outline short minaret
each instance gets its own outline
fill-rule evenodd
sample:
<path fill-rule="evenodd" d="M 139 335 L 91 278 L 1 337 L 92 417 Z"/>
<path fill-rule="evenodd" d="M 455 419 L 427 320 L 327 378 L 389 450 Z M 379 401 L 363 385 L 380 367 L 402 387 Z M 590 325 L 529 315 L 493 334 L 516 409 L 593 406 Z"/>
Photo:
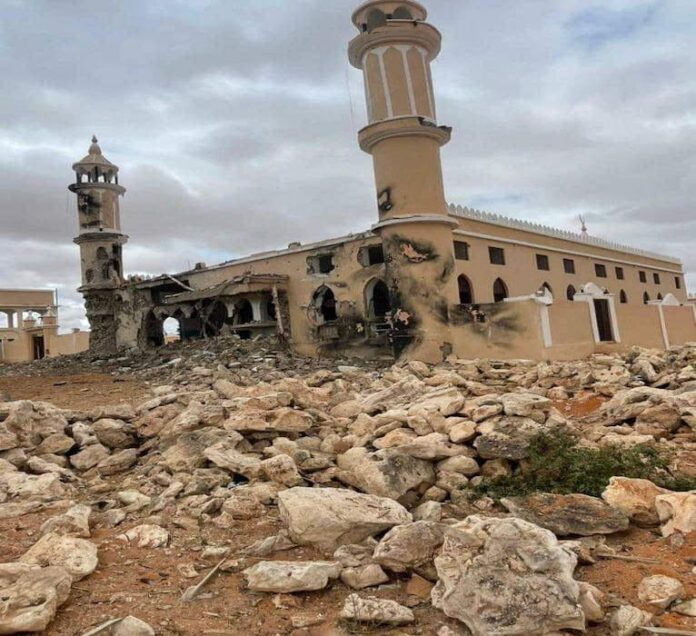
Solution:
<path fill-rule="evenodd" d="M 90 350 L 100 353 L 116 352 L 115 293 L 124 283 L 123 273 L 122 248 L 129 238 L 121 232 L 119 198 L 127 192 L 118 182 L 118 167 L 104 157 L 96 137 L 93 137 L 87 156 L 73 165 L 77 180 L 68 189 L 77 195 L 79 226 L 79 234 L 73 241 L 80 246 L 82 283 L 78 291 L 84 295 L 88 320 L 91 327 Z"/>
<path fill-rule="evenodd" d="M 369 124 L 358 133 L 361 148 L 373 156 L 380 220 L 373 228 L 383 239 L 392 307 L 402 317 L 411 336 L 408 353 L 421 360 L 438 361 L 451 350 L 449 331 L 449 306 L 457 302 L 452 229 L 458 223 L 449 217 L 444 193 L 440 148 L 450 140 L 451 128 L 437 125 L 436 108 L 430 66 L 440 51 L 441 36 L 437 29 L 426 22 L 427 12 L 421 4 L 412 0 L 371 0 L 361 5 L 353 14 L 353 22 L 361 33 L 350 42 L 349 57 L 352 65 L 363 71 L 364 76 Z"/>

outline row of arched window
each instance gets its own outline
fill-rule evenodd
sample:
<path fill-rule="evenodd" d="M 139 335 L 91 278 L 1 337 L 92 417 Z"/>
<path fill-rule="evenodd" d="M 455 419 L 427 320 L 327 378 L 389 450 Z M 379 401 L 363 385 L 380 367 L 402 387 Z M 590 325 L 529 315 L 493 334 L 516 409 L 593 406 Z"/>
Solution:
<path fill-rule="evenodd" d="M 475 303 L 475 298 L 472 284 L 468 277 L 464 275 L 458 276 L 459 300 L 461 305 L 470 305 Z M 493 288 L 493 293 L 494 303 L 502 302 L 509 297 L 508 288 L 506 284 L 502 279 L 498 278 L 494 283 Z M 569 285 L 566 290 L 566 299 L 573 302 L 577 291 L 573 285 Z M 628 296 L 624 290 L 620 290 L 619 295 L 619 300 L 621 304 L 628 304 Z M 540 291 L 545 289 L 553 295 L 553 289 L 549 283 L 545 282 L 539 288 Z M 643 303 L 648 304 L 651 300 L 650 296 L 646 291 L 643 295 Z M 663 300 L 662 294 L 658 292 L 657 300 Z"/>

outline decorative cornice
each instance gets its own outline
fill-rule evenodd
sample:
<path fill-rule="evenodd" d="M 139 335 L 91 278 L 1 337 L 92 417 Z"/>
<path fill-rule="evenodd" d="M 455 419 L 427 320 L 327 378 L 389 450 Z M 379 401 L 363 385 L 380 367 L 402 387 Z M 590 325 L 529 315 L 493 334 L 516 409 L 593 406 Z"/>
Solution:
<path fill-rule="evenodd" d="M 484 223 L 521 230 L 535 234 L 569 241 L 584 245 L 617 251 L 663 261 L 682 266 L 681 260 L 661 254 L 631 247 L 618 243 L 591 236 L 566 231 L 543 225 L 470 208 L 451 204 L 449 208 L 450 214 L 456 217 L 465 218 Z"/>
<path fill-rule="evenodd" d="M 440 32 L 430 24 L 424 22 L 400 21 L 389 21 L 386 26 L 375 30 L 371 33 L 364 33 L 355 37 L 349 44 L 349 62 L 356 68 L 362 70 L 362 64 L 364 53 L 375 47 L 399 44 L 407 44 L 418 45 L 427 50 L 430 62 L 437 57 L 440 51 L 442 37 Z"/>
<path fill-rule="evenodd" d="M 369 154 L 373 147 L 378 143 L 391 138 L 407 136 L 412 137 L 418 136 L 433 139 L 443 146 L 449 142 L 451 138 L 452 128 L 445 126 L 439 126 L 433 122 L 423 117 L 409 115 L 378 121 L 371 124 L 360 130 L 358 136 L 360 148 Z"/>
<path fill-rule="evenodd" d="M 372 231 L 375 232 L 383 228 L 397 225 L 418 223 L 439 224 L 444 224 L 454 228 L 458 226 L 458 223 L 447 216 L 434 214 L 423 214 L 421 215 L 414 215 L 403 217 L 388 218 L 372 226 Z"/>

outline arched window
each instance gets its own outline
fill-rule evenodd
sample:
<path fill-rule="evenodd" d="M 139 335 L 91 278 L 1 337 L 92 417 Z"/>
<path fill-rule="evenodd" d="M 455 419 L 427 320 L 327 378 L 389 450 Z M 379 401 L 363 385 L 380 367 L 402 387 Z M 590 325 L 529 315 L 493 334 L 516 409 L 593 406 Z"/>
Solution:
<path fill-rule="evenodd" d="M 626 292 L 623 290 L 621 290 L 620 293 L 620 303 L 623 304 L 627 304 L 628 302 L 628 298 Z"/>
<path fill-rule="evenodd" d="M 405 7 L 398 7 L 393 13 L 393 19 L 404 20 L 412 20 L 413 17 L 410 11 Z"/>
<path fill-rule="evenodd" d="M 657 298 L 657 300 L 662 301 L 663 299 L 663 297 L 661 293 L 658 293 Z"/>
<path fill-rule="evenodd" d="M 369 318 L 383 318 L 391 312 L 391 306 L 389 290 L 386 284 L 381 279 L 372 279 L 367 285 L 365 291 L 365 295 L 367 307 L 367 314 Z"/>
<path fill-rule="evenodd" d="M 502 279 L 498 278 L 494 283 L 493 290 L 494 302 L 498 303 L 504 301 L 508 296 L 508 289 L 506 285 Z"/>
<path fill-rule="evenodd" d="M 252 323 L 254 321 L 252 303 L 247 299 L 242 299 L 235 304 L 233 321 L 235 325 L 243 325 Z"/>
<path fill-rule="evenodd" d="M 574 301 L 574 298 L 576 294 L 576 289 L 573 285 L 569 285 L 566 291 L 566 296 L 569 301 Z"/>
<path fill-rule="evenodd" d="M 381 27 L 386 26 L 387 22 L 386 16 L 383 11 L 378 9 L 374 9 L 367 15 L 367 32 L 370 33 L 375 29 Z"/>
<path fill-rule="evenodd" d="M 643 296 L 643 303 L 647 305 L 650 301 L 650 297 L 648 293 L 646 291 Z"/>
<path fill-rule="evenodd" d="M 549 294 L 553 295 L 553 291 L 552 288 L 548 282 L 544 282 L 539 289 L 539 291 L 543 293 L 546 290 Z"/>
<path fill-rule="evenodd" d="M 472 286 L 470 281 L 465 275 L 461 275 L 458 277 L 459 303 L 462 305 L 468 305 L 473 304 L 474 300 Z"/>
<path fill-rule="evenodd" d="M 332 290 L 325 286 L 321 286 L 315 293 L 313 297 L 313 303 L 314 305 L 325 322 L 329 322 L 336 321 L 338 317 L 335 296 Z"/>

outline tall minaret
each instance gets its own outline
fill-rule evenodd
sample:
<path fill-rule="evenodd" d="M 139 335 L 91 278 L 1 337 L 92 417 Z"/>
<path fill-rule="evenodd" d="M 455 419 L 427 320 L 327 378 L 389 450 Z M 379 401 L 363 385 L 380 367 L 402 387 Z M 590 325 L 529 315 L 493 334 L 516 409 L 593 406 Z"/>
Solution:
<path fill-rule="evenodd" d="M 449 306 L 457 302 L 452 229 L 458 224 L 449 217 L 444 192 L 440 155 L 440 148 L 450 140 L 451 128 L 437 125 L 430 64 L 440 51 L 441 36 L 437 29 L 425 22 L 428 14 L 423 6 L 412 0 L 371 0 L 362 4 L 353 14 L 353 22 L 361 33 L 350 42 L 349 57 L 352 65 L 364 72 L 369 124 L 359 132 L 360 147 L 373 156 L 380 220 L 373 228 L 383 239 L 392 307 L 405 319 L 407 331 L 413 336 L 407 352 L 420 360 L 439 361 L 450 351 Z"/>
<path fill-rule="evenodd" d="M 73 165 L 77 180 L 68 189 L 77 195 L 79 224 L 79 234 L 73 241 L 80 246 L 82 283 L 78 290 L 84 296 L 88 320 L 91 327 L 90 350 L 99 353 L 112 353 L 116 351 L 116 292 L 123 284 L 122 247 L 129 238 L 121 232 L 119 198 L 127 192 L 118 182 L 118 167 L 104 157 L 96 137 L 93 137 L 87 156 Z"/>

